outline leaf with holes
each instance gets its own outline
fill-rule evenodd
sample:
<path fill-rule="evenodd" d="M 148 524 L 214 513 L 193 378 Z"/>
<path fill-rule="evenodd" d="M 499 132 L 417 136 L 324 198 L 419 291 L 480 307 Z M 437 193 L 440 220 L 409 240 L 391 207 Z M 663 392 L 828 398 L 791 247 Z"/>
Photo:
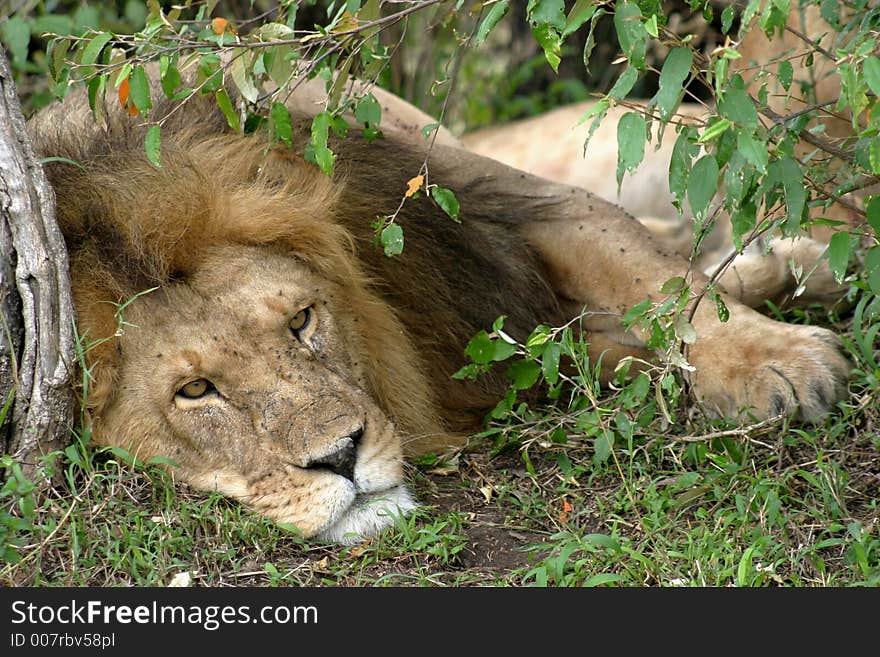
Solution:
<path fill-rule="evenodd" d="M 562 349 L 559 344 L 551 342 L 547 344 L 541 357 L 541 365 L 544 378 L 550 385 L 555 385 L 558 379 L 559 366 Z"/>
<path fill-rule="evenodd" d="M 402 228 L 397 223 L 391 223 L 382 230 L 380 234 L 380 239 L 385 255 L 390 257 L 402 254 L 404 244 L 404 236 Z"/>
<path fill-rule="evenodd" d="M 559 32 L 554 28 L 547 24 L 540 24 L 531 28 L 532 34 L 544 51 L 545 58 L 555 73 L 558 73 L 558 68 L 561 61 L 561 52 L 562 40 Z"/>
<path fill-rule="evenodd" d="M 614 24 L 620 46 L 624 54 L 633 66 L 641 70 L 645 69 L 647 44 L 647 35 L 639 6 L 632 2 L 625 1 L 616 4 L 614 18 Z"/>
<path fill-rule="evenodd" d="M 565 4 L 564 0 L 530 0 L 527 7 L 528 18 L 531 23 L 538 24 L 547 24 L 559 30 L 563 30 L 566 27 Z"/>

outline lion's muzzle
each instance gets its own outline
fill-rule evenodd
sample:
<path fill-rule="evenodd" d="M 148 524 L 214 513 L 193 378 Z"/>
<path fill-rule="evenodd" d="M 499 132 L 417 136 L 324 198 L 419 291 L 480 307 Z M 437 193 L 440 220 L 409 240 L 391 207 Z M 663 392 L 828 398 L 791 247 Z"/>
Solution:
<path fill-rule="evenodd" d="M 333 444 L 327 454 L 316 457 L 308 462 L 304 467 L 309 468 L 321 468 L 326 469 L 351 481 L 354 481 L 354 471 L 357 458 L 357 448 L 363 434 L 363 429 L 359 428 L 352 433 L 338 440 Z"/>

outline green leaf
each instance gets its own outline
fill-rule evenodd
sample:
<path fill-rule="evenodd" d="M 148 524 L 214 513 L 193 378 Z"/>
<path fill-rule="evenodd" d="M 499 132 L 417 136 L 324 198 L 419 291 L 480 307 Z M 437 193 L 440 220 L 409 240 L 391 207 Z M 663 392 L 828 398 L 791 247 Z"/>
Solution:
<path fill-rule="evenodd" d="M 693 344 L 697 338 L 696 330 L 684 314 L 679 314 L 675 316 L 673 324 L 675 335 L 686 344 Z"/>
<path fill-rule="evenodd" d="M 779 63 L 777 70 L 778 79 L 780 83 L 786 91 L 788 91 L 793 80 L 793 68 L 791 63 L 787 60 L 784 60 Z"/>
<path fill-rule="evenodd" d="M 614 17 L 614 24 L 621 49 L 631 64 L 640 70 L 645 69 L 647 34 L 643 23 L 641 11 L 636 3 L 625 1 L 616 5 Z"/>
<path fill-rule="evenodd" d="M 529 0 L 527 7 L 527 12 L 529 21 L 536 25 L 548 25 L 558 30 L 562 30 L 566 27 L 565 4 L 564 0 Z"/>
<path fill-rule="evenodd" d="M 657 106 L 662 120 L 667 121 L 672 116 L 681 96 L 683 83 L 689 75 L 693 59 L 691 49 L 683 47 L 671 50 L 664 63 L 659 80 L 659 88 L 652 101 Z"/>
<path fill-rule="evenodd" d="M 67 66 L 65 61 L 71 42 L 69 41 L 51 41 L 47 52 L 48 66 L 50 75 L 52 79 L 57 81 L 62 69 L 66 69 Z"/>
<path fill-rule="evenodd" d="M 145 139 L 145 148 L 148 159 L 152 164 L 158 168 L 162 168 L 161 161 L 161 129 L 159 125 L 152 125 L 147 131 Z"/>
<path fill-rule="evenodd" d="M 867 251 L 864 258 L 865 266 L 865 270 L 869 287 L 874 294 L 880 295 L 880 246 L 874 246 Z"/>
<path fill-rule="evenodd" d="M 528 389 L 535 385 L 541 372 L 541 367 L 537 362 L 529 360 L 520 360 L 510 365 L 507 370 L 506 375 L 511 382 L 514 389 L 521 390 Z"/>
<path fill-rule="evenodd" d="M 722 31 L 724 34 L 728 34 L 732 25 L 734 18 L 736 14 L 736 7 L 732 4 L 729 5 L 723 10 L 721 18 L 722 18 Z"/>
<path fill-rule="evenodd" d="M 235 110 L 225 89 L 220 89 L 215 94 L 215 98 L 218 106 L 223 113 L 231 129 L 236 132 L 240 132 L 240 119 L 238 114 Z"/>
<path fill-rule="evenodd" d="M 175 92 L 182 84 L 182 77 L 177 67 L 174 62 L 167 58 L 163 58 L 165 65 L 160 67 L 161 75 L 161 86 L 166 97 L 170 99 L 174 98 Z"/>
<path fill-rule="evenodd" d="M 96 62 L 105 45 L 112 39 L 112 33 L 108 32 L 103 32 L 98 34 L 90 40 L 82 52 L 79 62 L 82 66 L 89 67 Z M 92 72 L 91 68 L 88 68 L 83 72 L 87 75 Z"/>
<path fill-rule="evenodd" d="M 782 182 L 786 206 L 786 224 L 785 229 L 788 235 L 792 235 L 798 230 L 806 201 L 806 192 L 803 182 L 803 173 L 798 163 L 788 155 L 773 163 L 778 167 L 775 177 Z"/>
<path fill-rule="evenodd" d="M 638 70 L 631 66 L 627 66 L 623 73 L 619 77 L 608 93 L 609 98 L 622 99 L 626 97 L 632 89 L 638 77 Z"/>
<path fill-rule="evenodd" d="M 582 58 L 585 70 L 589 75 L 590 71 L 590 61 L 591 55 L 595 46 L 595 29 L 599 19 L 607 13 L 604 8 L 599 7 L 589 20 L 590 24 L 585 41 Z"/>
<path fill-rule="evenodd" d="M 53 162 L 63 163 L 75 166 L 84 171 L 88 170 L 80 163 L 75 161 L 68 158 L 56 156 L 41 158 L 40 161 L 41 164 L 45 164 Z"/>
<path fill-rule="evenodd" d="M 135 66 L 129 78 L 129 99 L 142 114 L 145 114 L 152 106 L 149 81 L 145 70 L 143 66 Z"/>
<path fill-rule="evenodd" d="M 710 125 L 700 136 L 697 141 L 699 143 L 706 143 L 715 139 L 727 131 L 731 126 L 731 122 L 725 118 L 720 118 Z"/>
<path fill-rule="evenodd" d="M 494 353 L 494 346 L 490 337 L 485 331 L 479 331 L 469 342 L 465 350 L 465 354 L 473 363 L 480 364 L 487 364 L 492 361 Z"/>
<path fill-rule="evenodd" d="M 107 78 L 104 76 L 98 76 L 89 80 L 87 87 L 88 91 L 88 98 L 90 107 L 94 114 L 96 120 L 99 120 L 99 112 L 103 112 L 103 105 L 96 102 L 99 98 L 103 98 Z"/>
<path fill-rule="evenodd" d="M 428 138 L 435 131 L 439 129 L 440 123 L 436 122 L 425 125 L 421 130 L 422 137 Z"/>
<path fill-rule="evenodd" d="M 531 31 L 534 37 L 544 51 L 545 58 L 550 65 L 554 72 L 558 73 L 558 68 L 561 61 L 561 38 L 559 32 L 554 28 L 547 24 L 543 24 L 532 27 Z"/>
<path fill-rule="evenodd" d="M 307 160 L 310 154 L 313 160 L 326 175 L 332 176 L 335 159 L 335 154 L 328 148 L 329 130 L 334 121 L 332 115 L 328 112 L 324 111 L 317 114 L 313 119 L 311 127 L 311 135 L 309 145 L 312 149 L 306 153 Z"/>
<path fill-rule="evenodd" d="M 594 439 L 593 448 L 594 448 L 593 463 L 598 464 L 604 463 L 610 456 L 614 440 L 614 434 L 609 430 L 605 429 L 602 435 L 598 436 Z"/>
<path fill-rule="evenodd" d="M 49 32 L 60 35 L 71 34 L 74 30 L 72 17 L 68 15 L 47 14 L 45 15 L 36 17 L 33 21 L 31 28 L 31 34 L 41 34 L 45 32 Z"/>
<path fill-rule="evenodd" d="M 837 283 L 840 284 L 845 276 L 850 256 L 850 249 L 851 235 L 845 231 L 837 231 L 831 238 L 827 251 L 827 255 L 829 262 L 829 268 L 834 275 Z"/>
<path fill-rule="evenodd" d="M 404 236 L 402 228 L 397 223 L 391 223 L 381 230 L 380 239 L 385 255 L 389 257 L 399 255 L 403 252 L 404 242 Z"/>
<path fill-rule="evenodd" d="M 449 189 L 438 185 L 431 188 L 431 196 L 444 212 L 452 219 L 458 221 L 460 208 L 459 202 L 454 193 Z"/>
<path fill-rule="evenodd" d="M 739 131 L 737 135 L 737 149 L 744 159 L 755 167 L 760 173 L 765 173 L 768 163 L 769 155 L 766 144 L 761 143 L 754 139 L 749 132 Z"/>
<path fill-rule="evenodd" d="M 579 29 L 584 24 L 592 18 L 597 8 L 595 0 L 577 0 L 569 13 L 562 31 L 562 37 L 565 38 Z"/>
<path fill-rule="evenodd" d="M 465 355 L 469 357 L 473 363 L 480 364 L 488 364 L 494 361 L 501 361 L 507 359 L 516 352 L 516 345 L 512 345 L 502 340 L 498 339 L 493 340 L 485 331 L 479 331 L 469 342 L 465 350 Z"/>
<path fill-rule="evenodd" d="M 237 49 L 234 53 L 230 69 L 231 75 L 235 84 L 242 96 L 246 100 L 250 103 L 256 103 L 259 97 L 259 91 L 255 85 L 247 66 L 247 55 L 243 49 Z"/>
<path fill-rule="evenodd" d="M 872 196 L 869 200 L 866 206 L 866 213 L 868 222 L 873 229 L 877 237 L 880 237 L 880 196 Z"/>
<path fill-rule="evenodd" d="M 381 122 L 382 110 L 381 106 L 373 94 L 371 92 L 359 100 L 355 108 L 355 118 L 360 123 L 374 127 L 378 126 Z"/>
<path fill-rule="evenodd" d="M 624 315 L 621 322 L 628 328 L 637 320 L 643 317 L 651 308 L 652 304 L 648 298 L 631 307 Z"/>
<path fill-rule="evenodd" d="M 509 2 L 506 0 L 494 3 L 480 25 L 475 36 L 475 45 L 482 44 L 498 23 L 509 11 Z"/>
<path fill-rule="evenodd" d="M 561 354 L 561 345 L 552 342 L 547 344 L 541 357 L 541 363 L 544 379 L 551 385 L 555 385 L 558 379 L 559 366 Z"/>
<path fill-rule="evenodd" d="M 275 137 L 280 141 L 288 146 L 292 146 L 292 128 L 290 115 L 287 106 L 279 102 L 273 102 L 271 109 L 271 118 Z"/>
<path fill-rule="evenodd" d="M 874 173 L 880 173 L 880 138 L 874 137 L 870 143 L 868 153 L 869 163 Z"/>
<path fill-rule="evenodd" d="M 23 65 L 27 61 L 31 32 L 31 27 L 29 23 L 19 16 L 12 16 L 0 26 L 0 35 L 9 52 L 12 59 L 15 63 Z M 99 53 L 101 47 L 106 43 L 106 39 L 98 49 Z M 93 57 L 97 58 L 97 51 Z M 107 34 L 107 40 L 111 35 Z M 88 63 L 94 63 L 94 59 Z M 7 15 L 5 10 L 2 14 Z"/>
<path fill-rule="evenodd" d="M 659 289 L 660 293 L 665 294 L 674 294 L 683 290 L 686 285 L 686 280 L 680 276 L 675 276 L 665 281 Z"/>
<path fill-rule="evenodd" d="M 681 132 L 674 145 L 670 161 L 669 174 L 669 183 L 670 189 L 680 205 L 684 200 L 687 182 L 693 158 L 699 153 L 699 146 L 695 143 L 696 131 L 694 127 L 687 127 Z"/>
<path fill-rule="evenodd" d="M 880 59 L 874 55 L 870 55 L 864 60 L 863 67 L 864 78 L 870 89 L 876 96 L 880 97 Z"/>
<path fill-rule="evenodd" d="M 619 189 L 625 171 L 634 171 L 643 160 L 645 144 L 647 136 L 647 126 L 644 116 L 637 112 L 629 112 L 619 119 L 617 130 L 618 152 L 617 179 Z"/>
<path fill-rule="evenodd" d="M 205 53 L 200 56 L 196 83 L 200 85 L 201 94 L 214 93 L 222 86 L 223 77 L 220 58 L 216 54 Z"/>
<path fill-rule="evenodd" d="M 716 312 L 719 319 L 722 323 L 729 321 L 730 312 L 721 296 L 713 286 L 708 291 L 710 298 L 716 303 Z"/>
<path fill-rule="evenodd" d="M 742 237 L 755 226 L 757 215 L 757 209 L 755 203 L 749 202 L 743 204 L 734 211 L 731 216 L 732 236 L 734 245 L 738 251 L 742 249 Z"/>
<path fill-rule="evenodd" d="M 758 122 L 758 115 L 754 104 L 746 91 L 738 88 L 728 88 L 725 92 L 723 97 L 718 104 L 718 110 L 719 114 L 727 118 L 734 123 L 749 130 L 753 131 L 757 128 Z"/>
<path fill-rule="evenodd" d="M 687 182 L 687 197 L 692 211 L 695 216 L 702 219 L 716 191 L 719 171 L 715 158 L 711 155 L 704 155 L 694 165 Z"/>
<path fill-rule="evenodd" d="M 251 34 L 255 37 L 258 37 L 260 41 L 272 41 L 283 40 L 291 38 L 294 33 L 293 29 L 284 24 L 276 22 L 271 22 L 263 25 Z"/>

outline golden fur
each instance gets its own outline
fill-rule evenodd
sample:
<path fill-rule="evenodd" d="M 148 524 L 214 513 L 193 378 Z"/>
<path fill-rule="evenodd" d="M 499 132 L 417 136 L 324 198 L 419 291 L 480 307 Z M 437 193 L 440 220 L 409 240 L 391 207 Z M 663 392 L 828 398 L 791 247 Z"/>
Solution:
<path fill-rule="evenodd" d="M 123 447 L 144 460 L 160 456 L 173 462 L 174 475 L 196 486 L 232 495 L 275 520 L 296 524 L 305 535 L 346 542 L 374 533 L 414 505 L 403 483 L 402 456 L 458 445 L 507 387 L 498 371 L 471 383 L 449 378 L 463 363 L 466 340 L 504 314 L 506 331 L 522 340 L 537 323 L 560 325 L 586 306 L 606 319 L 588 324 L 592 360 L 604 354 L 609 368 L 622 356 L 649 357 L 639 330 L 627 335 L 612 318 L 646 297 L 655 298 L 662 282 L 687 270 L 687 263 L 662 248 L 625 213 L 580 189 L 550 183 L 451 146 L 435 146 L 429 165 L 432 179 L 452 187 L 462 204 L 462 223 L 453 222 L 427 198 L 408 200 L 398 217 L 407 240 L 402 256 L 387 259 L 373 243 L 372 219 L 393 211 L 424 157 L 424 143 L 397 129 L 371 145 L 353 135 L 333 146 L 340 156 L 333 181 L 295 155 L 308 137 L 308 117 L 297 118 L 295 149 L 267 148 L 263 136 L 230 135 L 220 114 L 208 99 L 194 99 L 176 113 L 157 103 L 151 118 L 164 117 L 161 170 L 150 165 L 143 152 L 143 128 L 117 108 L 109 107 L 107 127 L 93 124 L 83 93 L 74 93 L 66 102 L 35 117 L 30 127 L 38 152 L 79 161 L 83 169 L 55 161 L 46 167 L 57 198 L 58 218 L 68 244 L 79 328 L 92 346 L 86 355 L 93 382 L 85 399 L 94 442 Z M 820 418 L 843 393 L 848 365 L 830 331 L 773 322 L 728 298 L 732 319 L 722 325 L 704 303 L 693 318 L 699 338 L 687 355 L 696 369 L 686 375 L 709 412 L 763 416 L 795 411 L 808 421 Z M 194 397 L 184 394 L 191 384 L 208 385 L 210 392 Z M 293 331 L 292 322 L 306 310 L 310 321 Z M 393 115 L 395 99 L 383 97 L 387 115 Z M 693 275 L 695 288 L 706 279 Z"/>

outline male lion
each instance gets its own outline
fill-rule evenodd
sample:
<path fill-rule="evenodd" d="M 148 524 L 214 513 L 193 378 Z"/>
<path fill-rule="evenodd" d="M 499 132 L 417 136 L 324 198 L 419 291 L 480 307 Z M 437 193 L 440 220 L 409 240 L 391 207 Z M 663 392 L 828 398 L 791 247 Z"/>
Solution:
<path fill-rule="evenodd" d="M 468 338 L 505 314 L 505 330 L 522 339 L 537 323 L 560 324 L 586 309 L 619 315 L 644 298 L 657 299 L 661 283 L 686 271 L 688 263 L 664 249 L 636 221 L 615 206 L 579 189 L 537 178 L 458 148 L 448 135 L 430 152 L 430 178 L 454 190 L 461 204 L 460 224 L 452 221 L 427 198 L 407 200 L 397 218 L 406 233 L 403 255 L 389 259 L 373 246 L 372 218 L 393 212 L 425 156 L 427 143 L 409 128 L 418 111 L 384 94 L 386 137 L 369 144 L 354 134 L 333 147 L 339 155 L 333 180 L 298 156 L 308 135 L 310 103 L 295 99 L 295 148 L 267 147 L 264 137 L 229 133 L 224 116 L 207 99 L 194 99 L 174 112 L 158 102 L 150 118 L 163 119 L 162 168 L 152 167 L 143 153 L 143 128 L 117 107 L 109 107 L 106 128 L 93 123 L 84 93 L 72 93 L 65 103 L 39 114 L 29 125 L 39 153 L 73 159 L 83 168 L 55 161 L 46 167 L 56 194 L 58 219 L 68 244 L 79 327 L 93 346 L 86 353 L 93 380 L 85 400 L 93 441 L 123 447 L 140 458 L 165 457 L 182 481 L 234 497 L 276 521 L 295 524 L 305 536 L 343 542 L 356 541 L 392 523 L 389 512 L 405 512 L 415 505 L 403 483 L 402 457 L 458 445 L 506 388 L 497 372 L 470 383 L 452 380 Z M 736 418 L 745 411 L 759 418 L 796 411 L 804 421 L 819 420 L 844 393 L 848 367 L 835 334 L 820 328 L 777 323 L 728 298 L 731 320 L 722 324 L 709 304 L 700 304 L 693 319 L 698 336 L 687 356 L 695 369 L 685 376 L 708 410 Z M 591 359 L 602 357 L 608 373 L 622 356 L 649 357 L 636 334 L 625 334 L 617 322 L 587 323 Z M 693 276 L 698 289 L 706 278 Z"/>

